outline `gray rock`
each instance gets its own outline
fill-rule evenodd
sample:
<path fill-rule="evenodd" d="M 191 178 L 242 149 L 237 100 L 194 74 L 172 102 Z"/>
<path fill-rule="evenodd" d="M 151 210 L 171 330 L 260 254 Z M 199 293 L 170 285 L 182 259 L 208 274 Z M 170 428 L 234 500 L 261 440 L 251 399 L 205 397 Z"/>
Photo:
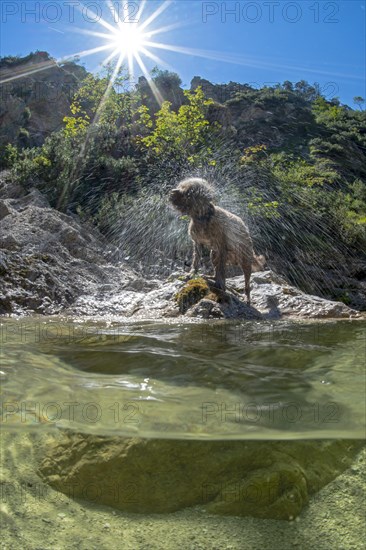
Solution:
<path fill-rule="evenodd" d="M 251 295 L 252 299 L 250 307 L 246 302 L 244 295 L 244 282 L 242 276 L 227 279 L 227 291 L 215 297 L 212 292 L 201 299 L 198 298 L 184 314 L 186 317 L 206 319 L 275 319 L 292 317 L 299 318 L 350 318 L 360 316 L 359 312 L 353 310 L 344 304 L 305 294 L 287 283 L 281 277 L 270 271 L 254 274 L 251 283 L 252 288 Z M 152 318 L 152 310 L 154 310 L 154 317 L 175 317 L 182 316 L 178 306 L 177 297 L 187 283 L 177 278 L 173 283 L 169 277 L 169 281 L 161 285 L 160 289 L 146 294 L 141 299 L 140 308 L 134 314 L 140 318 Z"/>
<path fill-rule="evenodd" d="M 6 199 L 1 202 L 4 215 L 0 221 L 0 250 L 1 254 L 0 275 L 3 293 L 0 302 L 0 313 L 10 313 L 23 314 L 27 312 L 50 314 L 57 313 L 73 304 L 80 295 L 95 295 L 103 284 L 111 284 L 111 296 L 115 296 L 127 277 L 131 280 L 135 277 L 132 270 L 123 266 L 113 266 L 107 263 L 104 252 L 106 247 L 102 236 L 94 229 L 81 225 L 77 219 L 59 212 L 49 207 L 48 202 L 37 189 L 16 199 Z"/>
<path fill-rule="evenodd" d="M 4 218 L 8 215 L 12 214 L 13 211 L 9 203 L 9 200 L 0 200 L 0 220 Z"/>
<path fill-rule="evenodd" d="M 33 147 L 42 145 L 45 138 L 62 127 L 63 118 L 70 113 L 69 107 L 74 93 L 78 88 L 82 80 L 87 74 L 84 68 L 70 63 L 61 67 L 50 57 L 42 52 L 36 52 L 21 59 L 16 69 L 3 66 L 0 71 L 0 81 L 5 80 L 4 84 L 0 85 L 0 89 L 2 100 L 0 108 L 0 113 L 2 117 L 2 132 L 0 138 L 0 145 L 16 142 L 21 128 L 25 127 L 29 133 L 29 146 Z M 19 79 L 6 81 L 14 75 L 14 70 L 23 74 Z M 34 65 L 43 66 L 43 70 L 34 72 Z M 27 107 L 30 111 L 30 119 L 25 118 Z"/>
<path fill-rule="evenodd" d="M 50 208 L 49 202 L 43 194 L 37 189 L 32 189 L 27 195 L 21 198 L 21 200 L 14 201 L 19 209 L 23 209 L 30 205 L 32 205 L 41 208 Z"/>
<path fill-rule="evenodd" d="M 19 247 L 19 243 L 15 236 L 11 234 L 5 234 L 1 236 L 0 237 L 0 248 L 7 250 L 17 250 Z"/>

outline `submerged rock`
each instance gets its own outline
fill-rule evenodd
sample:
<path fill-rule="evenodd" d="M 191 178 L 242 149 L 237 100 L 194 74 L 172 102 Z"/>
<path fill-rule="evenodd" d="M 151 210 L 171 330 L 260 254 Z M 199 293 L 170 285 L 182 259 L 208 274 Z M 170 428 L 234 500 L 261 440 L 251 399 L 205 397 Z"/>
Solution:
<path fill-rule="evenodd" d="M 39 473 L 43 480 L 56 489 L 72 497 L 108 505 L 127 512 L 148 513 L 172 512 L 201 504 L 208 512 L 220 514 L 291 520 L 297 516 L 307 503 L 310 497 L 351 465 L 353 458 L 363 445 L 362 441 L 208 441 L 171 440 L 107 437 L 79 434 L 69 432 L 48 440 L 46 449 L 40 448 Z"/>

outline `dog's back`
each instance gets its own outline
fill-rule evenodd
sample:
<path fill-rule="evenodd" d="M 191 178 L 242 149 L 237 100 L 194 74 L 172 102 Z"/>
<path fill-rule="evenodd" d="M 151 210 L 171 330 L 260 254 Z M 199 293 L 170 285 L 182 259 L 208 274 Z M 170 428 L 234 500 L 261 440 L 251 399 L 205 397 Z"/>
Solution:
<path fill-rule="evenodd" d="M 192 219 L 190 224 L 189 231 L 191 238 L 197 242 L 210 248 L 215 251 L 220 252 L 225 246 L 227 257 L 227 264 L 241 266 L 244 258 L 250 263 L 254 262 L 253 244 L 247 227 L 241 218 L 230 212 L 218 206 L 215 206 L 215 215 L 208 220 L 201 221 L 196 219 Z"/>

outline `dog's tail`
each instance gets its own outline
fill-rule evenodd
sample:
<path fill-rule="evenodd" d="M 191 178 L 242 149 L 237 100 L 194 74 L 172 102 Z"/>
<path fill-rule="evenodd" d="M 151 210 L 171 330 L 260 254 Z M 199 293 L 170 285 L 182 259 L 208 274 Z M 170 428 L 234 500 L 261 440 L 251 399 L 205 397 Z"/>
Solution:
<path fill-rule="evenodd" d="M 253 260 L 252 265 L 253 271 L 261 271 L 265 268 L 266 264 L 266 259 L 264 255 L 256 255 L 254 252 L 253 255 Z"/>

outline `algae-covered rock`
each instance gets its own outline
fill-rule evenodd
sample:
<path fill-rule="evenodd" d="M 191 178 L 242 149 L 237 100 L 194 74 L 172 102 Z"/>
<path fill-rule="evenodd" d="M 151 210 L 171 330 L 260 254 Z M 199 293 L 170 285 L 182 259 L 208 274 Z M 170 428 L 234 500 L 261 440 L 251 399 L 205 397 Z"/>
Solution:
<path fill-rule="evenodd" d="M 201 505 L 210 513 L 280 519 L 291 519 L 297 516 L 308 501 L 309 497 L 332 480 L 350 465 L 355 454 L 363 445 L 362 441 L 195 441 L 105 437 L 78 434 L 69 432 L 49 439 L 46 450 L 41 450 L 39 472 L 42 478 L 54 488 L 74 498 L 79 498 L 111 506 L 127 512 L 150 513 L 172 512 L 187 507 Z"/>
<path fill-rule="evenodd" d="M 270 270 L 253 273 L 251 280 L 251 305 L 247 304 L 244 293 L 244 276 L 239 276 L 227 279 L 227 286 L 226 291 L 220 291 L 215 288 L 213 281 L 204 276 L 195 278 L 179 284 L 178 291 L 175 295 L 178 313 L 191 317 L 207 319 L 279 319 L 284 317 L 307 318 L 347 318 L 359 316 L 358 312 L 341 303 L 328 300 L 315 296 L 308 295 L 287 283 L 285 279 Z M 141 315 L 145 307 L 143 299 L 139 313 Z"/>
<path fill-rule="evenodd" d="M 185 313 L 190 307 L 198 302 L 203 298 L 208 295 L 210 291 L 207 281 L 203 277 L 198 277 L 188 281 L 183 287 L 176 295 L 175 298 L 177 302 L 181 313 Z"/>

